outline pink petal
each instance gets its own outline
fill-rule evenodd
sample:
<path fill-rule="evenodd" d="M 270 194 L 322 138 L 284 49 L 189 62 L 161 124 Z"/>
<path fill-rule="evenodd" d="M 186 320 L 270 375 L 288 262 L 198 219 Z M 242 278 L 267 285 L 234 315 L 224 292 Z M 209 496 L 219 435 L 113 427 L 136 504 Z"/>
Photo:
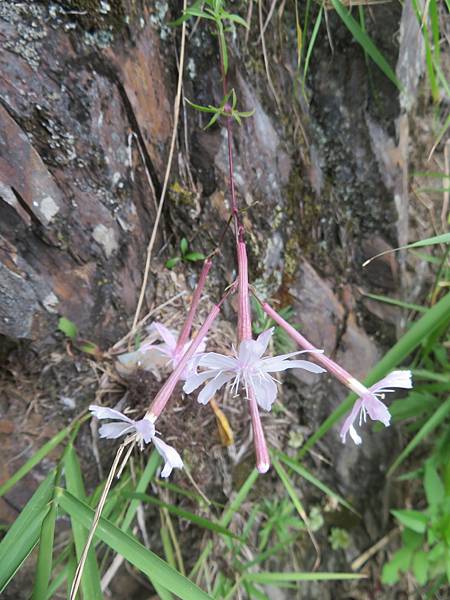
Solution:
<path fill-rule="evenodd" d="M 261 358 L 266 351 L 269 344 L 274 331 L 274 327 L 271 327 L 260 334 L 254 343 L 255 343 L 255 348 L 259 355 Z"/>
<path fill-rule="evenodd" d="M 197 361 L 197 365 L 208 369 L 223 370 L 237 370 L 237 360 L 232 357 L 213 352 L 203 354 Z"/>
<path fill-rule="evenodd" d="M 183 391 L 188 394 L 192 393 L 196 389 L 206 381 L 216 376 L 218 372 L 215 370 L 206 371 L 201 373 L 194 373 L 188 376 L 185 383 L 183 387 Z"/>
<path fill-rule="evenodd" d="M 353 424 L 357 417 L 362 406 L 363 402 L 361 398 L 358 398 L 355 403 L 350 413 L 346 419 L 341 429 L 340 436 L 344 444 L 346 441 L 346 437 L 349 432 L 352 438 L 356 444 L 360 444 L 362 440 L 357 434 L 354 428 Z"/>
<path fill-rule="evenodd" d="M 138 434 L 142 436 L 142 438 L 146 444 L 151 441 L 155 434 L 155 427 L 152 421 L 144 417 L 144 418 L 135 422 L 135 427 Z"/>
<path fill-rule="evenodd" d="M 382 422 L 386 427 L 389 426 L 391 417 L 390 413 L 386 405 L 374 395 L 364 395 L 362 398 L 364 407 L 372 420 L 376 420 Z"/>

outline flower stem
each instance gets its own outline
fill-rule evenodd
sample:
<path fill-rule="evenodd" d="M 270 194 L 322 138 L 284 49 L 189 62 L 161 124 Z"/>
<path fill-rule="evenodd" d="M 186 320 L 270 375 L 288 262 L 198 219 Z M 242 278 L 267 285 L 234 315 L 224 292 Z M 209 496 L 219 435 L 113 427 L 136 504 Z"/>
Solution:
<path fill-rule="evenodd" d="M 177 343 L 176 352 L 181 351 L 189 338 L 191 331 L 193 322 L 201 297 L 206 281 L 208 275 L 212 265 L 212 261 L 209 256 L 204 262 L 200 275 L 191 303 L 187 318 L 181 331 Z"/>
<path fill-rule="evenodd" d="M 367 388 L 333 360 L 321 353 L 314 352 L 310 355 L 314 360 L 322 366 L 346 386 L 359 396 L 368 392 Z M 268 303 L 260 301 L 262 308 L 267 315 L 288 333 L 288 334 L 302 349 L 314 351 L 317 350 L 311 343 L 277 313 Z"/>

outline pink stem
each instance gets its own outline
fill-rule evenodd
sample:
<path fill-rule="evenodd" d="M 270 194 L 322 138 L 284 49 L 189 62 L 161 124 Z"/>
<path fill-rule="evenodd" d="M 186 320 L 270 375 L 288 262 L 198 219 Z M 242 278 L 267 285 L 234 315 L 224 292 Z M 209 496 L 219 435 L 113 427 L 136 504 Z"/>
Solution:
<path fill-rule="evenodd" d="M 311 358 L 321 365 L 332 374 L 340 381 L 359 395 L 362 393 L 362 385 L 348 372 L 328 357 L 320 353 L 315 352 L 311 354 Z M 261 305 L 266 314 L 289 334 L 291 338 L 297 342 L 299 346 L 306 350 L 317 350 L 314 346 L 286 321 L 273 309 L 264 301 Z"/>
<path fill-rule="evenodd" d="M 157 394 L 145 415 L 154 421 L 158 418 L 171 396 L 187 364 L 194 354 L 202 341 L 219 312 L 223 299 L 219 304 L 214 306 L 197 334 L 187 350 L 184 354 L 174 370 Z"/>
<path fill-rule="evenodd" d="M 212 265 L 212 261 L 211 258 L 207 258 L 204 262 L 200 275 L 191 303 L 187 317 L 178 339 L 175 353 L 182 351 L 190 335 L 193 322 L 208 275 Z"/>
<path fill-rule="evenodd" d="M 252 338 L 251 321 L 251 316 L 248 286 L 248 263 L 245 243 L 242 238 L 237 244 L 238 270 L 238 334 L 239 342 Z M 270 466 L 270 460 L 260 416 L 253 388 L 249 385 L 248 392 L 248 400 L 253 432 L 256 461 L 257 470 L 261 473 L 267 472 Z"/>

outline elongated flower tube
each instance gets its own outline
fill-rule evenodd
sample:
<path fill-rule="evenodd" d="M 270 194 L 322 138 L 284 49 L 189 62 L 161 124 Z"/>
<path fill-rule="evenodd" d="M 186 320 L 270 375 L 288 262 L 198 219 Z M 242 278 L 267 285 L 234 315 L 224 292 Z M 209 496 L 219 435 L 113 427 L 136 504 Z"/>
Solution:
<path fill-rule="evenodd" d="M 344 444 L 348 433 L 357 445 L 363 441 L 356 431 L 354 424 L 359 414 L 359 425 L 366 421 L 368 414 L 371 419 L 382 422 L 385 426 L 389 426 L 391 416 L 387 407 L 380 399 L 388 392 L 393 392 L 395 388 L 406 389 L 412 388 L 411 372 L 407 370 L 394 371 L 374 385 L 369 388 L 366 387 L 333 360 L 323 354 L 315 353 L 314 359 L 358 396 L 351 412 L 345 421 L 341 429 L 340 436 Z M 306 350 L 314 350 L 314 346 L 286 321 L 273 309 L 266 302 L 262 302 L 261 306 L 268 316 L 286 331 L 297 344 Z"/>
<path fill-rule="evenodd" d="M 163 457 L 165 465 L 160 475 L 164 478 L 169 477 L 174 468 L 183 469 L 183 463 L 181 457 L 175 449 L 156 436 L 156 432 L 154 422 L 147 417 L 139 420 L 133 420 L 119 411 L 109 408 L 90 404 L 89 409 L 94 416 L 98 419 L 110 419 L 112 422 L 104 424 L 99 428 L 99 434 L 101 438 L 115 439 L 130 434 L 134 434 L 138 444 L 142 450 L 145 444 L 152 442 L 158 452 Z"/>

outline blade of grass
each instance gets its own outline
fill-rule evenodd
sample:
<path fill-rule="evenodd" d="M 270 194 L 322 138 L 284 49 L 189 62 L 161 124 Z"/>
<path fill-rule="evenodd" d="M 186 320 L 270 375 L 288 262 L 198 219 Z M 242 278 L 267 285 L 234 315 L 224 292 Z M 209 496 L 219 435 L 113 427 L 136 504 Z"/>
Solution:
<path fill-rule="evenodd" d="M 368 293 L 364 293 L 363 296 L 377 301 L 382 302 L 396 306 L 401 308 L 418 312 L 423 313 L 427 312 L 428 308 L 423 306 L 402 301 L 402 300 L 391 298 L 385 296 Z"/>
<path fill-rule="evenodd" d="M 285 582 L 308 581 L 347 580 L 368 578 L 363 574 L 339 572 L 261 572 L 259 573 L 249 573 L 244 575 L 244 579 L 248 582 L 252 582 L 266 584 L 280 584 Z"/>
<path fill-rule="evenodd" d="M 6 493 L 19 481 L 27 474 L 69 435 L 73 425 L 70 425 L 56 434 L 54 437 L 37 450 L 33 456 L 23 465 L 4 483 L 0 487 L 0 497 Z"/>
<path fill-rule="evenodd" d="M 439 327 L 449 320 L 450 310 L 450 292 L 429 309 L 427 313 L 412 325 L 410 329 L 386 354 L 371 371 L 365 381 L 365 386 L 371 386 L 385 376 L 405 359 L 425 338 L 431 334 Z M 320 426 L 317 430 L 306 442 L 299 452 L 297 458 L 303 457 L 314 445 L 320 439 L 350 410 L 356 398 L 356 394 L 350 394 L 346 399 Z"/>
<path fill-rule="evenodd" d="M 136 486 L 136 493 L 144 493 L 155 474 L 160 461 L 159 454 L 154 450 L 153 450 L 145 468 Z M 131 501 L 121 527 L 122 531 L 127 532 L 133 521 L 137 511 L 140 501 L 136 499 Z"/>
<path fill-rule="evenodd" d="M 66 450 L 64 458 L 64 467 L 67 490 L 75 497 L 82 502 L 86 502 L 86 495 L 79 462 L 74 448 L 71 443 Z M 90 547 L 85 564 L 81 581 L 81 587 L 83 598 L 91 600 L 102 600 L 103 596 L 101 590 L 101 581 L 94 548 Z M 71 518 L 71 524 L 77 559 L 79 561 L 83 553 L 88 535 L 88 530 L 83 527 L 76 519 Z"/>
<path fill-rule="evenodd" d="M 146 548 L 134 538 L 113 525 L 106 519 L 100 518 L 95 534 L 100 539 L 146 575 L 153 581 L 177 595 L 184 600 L 211 600 L 213 599 L 191 581 L 183 576 L 173 569 L 164 561 L 151 551 Z M 57 494 L 58 502 L 62 509 L 81 523 L 86 528 L 90 528 L 95 512 L 65 490 L 60 489 Z"/>
<path fill-rule="evenodd" d="M 330 0 L 330 1 L 340 18 L 366 53 L 380 69 L 396 86 L 401 91 L 402 86 L 391 67 L 366 32 L 362 30 L 360 26 L 339 0 Z"/>
<path fill-rule="evenodd" d="M 228 526 L 233 516 L 247 497 L 254 485 L 258 477 L 258 472 L 255 468 L 249 475 L 237 494 L 228 507 L 224 511 L 220 520 L 219 519 L 219 524 L 224 527 Z M 198 573 L 209 556 L 213 548 L 213 543 L 210 539 L 196 562 L 190 574 L 191 577 Z"/>
<path fill-rule="evenodd" d="M 358 512 L 342 497 L 326 485 L 313 475 L 305 468 L 295 460 L 276 450 L 275 452 L 279 459 L 299 475 L 306 480 L 326 494 L 328 496 L 355 514 L 360 516 Z"/>
<path fill-rule="evenodd" d="M 57 512 L 57 506 L 55 502 L 52 502 L 48 511 L 43 520 L 40 534 L 39 547 L 39 551 L 36 569 L 36 573 L 32 595 L 32 600 L 40 600 L 46 597 L 49 585 L 52 569 L 53 561 L 52 563 L 54 540 L 54 535 Z"/>
<path fill-rule="evenodd" d="M 425 439 L 430 435 L 432 431 L 438 427 L 443 422 L 445 418 L 450 412 L 450 398 L 445 402 L 443 403 L 421 428 L 418 432 L 399 455 L 387 471 L 387 476 L 391 477 L 393 474 L 412 451 Z"/>
<path fill-rule="evenodd" d="M 450 244 L 450 233 L 446 233 L 440 235 L 425 239 L 417 241 L 407 245 L 385 251 L 378 254 L 365 261 L 362 266 L 364 267 L 377 258 L 385 255 L 391 253 L 401 250 L 422 247 L 439 244 Z"/>
<path fill-rule="evenodd" d="M 134 492 L 130 493 L 122 493 L 124 497 L 141 500 L 142 502 L 165 508 L 169 512 L 181 518 L 188 520 L 199 527 L 207 529 L 216 533 L 237 539 L 241 541 L 245 541 L 243 539 L 229 531 L 227 528 L 220 525 L 211 520 L 198 516 L 195 514 L 162 501 L 146 494 Z"/>
<path fill-rule="evenodd" d="M 307 52 L 306 54 L 304 67 L 303 74 L 303 92 L 304 88 L 310 60 L 312 53 L 321 24 L 323 12 L 323 3 L 320 8 L 319 13 L 315 22 L 314 26 L 308 46 Z"/>
<path fill-rule="evenodd" d="M 0 544 L 0 594 L 5 588 L 37 543 L 39 539 L 41 531 L 42 523 L 49 511 L 49 503 L 53 496 L 55 476 L 54 469 L 41 484 L 21 512 L 4 537 Z"/>

